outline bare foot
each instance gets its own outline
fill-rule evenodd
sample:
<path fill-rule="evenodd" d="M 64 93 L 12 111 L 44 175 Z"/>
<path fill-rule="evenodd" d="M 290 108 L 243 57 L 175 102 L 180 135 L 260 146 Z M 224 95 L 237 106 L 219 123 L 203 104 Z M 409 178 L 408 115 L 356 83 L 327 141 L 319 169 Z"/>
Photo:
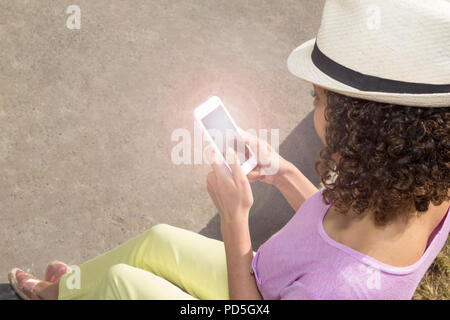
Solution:
<path fill-rule="evenodd" d="M 70 267 L 65 264 L 65 263 L 58 261 L 54 261 L 47 266 L 45 273 L 45 281 L 52 282 L 52 283 L 59 282 L 60 278 L 65 274 L 71 271 Z"/>
<path fill-rule="evenodd" d="M 19 287 L 23 292 L 28 297 L 33 300 L 57 300 L 58 298 L 59 285 L 58 282 L 53 283 L 48 281 L 43 281 L 38 279 L 32 275 L 25 272 L 21 270 L 17 270 L 16 277 Z"/>

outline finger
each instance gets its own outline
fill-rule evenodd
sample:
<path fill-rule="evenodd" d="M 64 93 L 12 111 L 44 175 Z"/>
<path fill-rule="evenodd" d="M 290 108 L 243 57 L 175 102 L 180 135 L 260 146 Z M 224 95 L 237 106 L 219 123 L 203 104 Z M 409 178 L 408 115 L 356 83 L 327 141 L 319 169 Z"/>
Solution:
<path fill-rule="evenodd" d="M 215 175 L 213 171 L 209 172 L 206 179 L 207 183 L 207 187 L 213 189 L 214 189 L 215 185 Z"/>
<path fill-rule="evenodd" d="M 226 152 L 227 160 L 227 161 L 230 166 L 233 179 L 236 183 L 242 183 L 243 179 L 245 179 L 245 175 L 242 170 L 240 163 L 240 162 L 235 151 L 231 148 L 227 148 L 227 154 Z"/>
<path fill-rule="evenodd" d="M 210 143 L 207 147 L 208 150 L 205 150 L 206 153 L 205 154 L 207 162 L 207 164 L 212 165 L 212 164 L 214 160 L 214 153 L 215 153 L 214 149 Z"/>
<path fill-rule="evenodd" d="M 256 136 L 244 131 L 240 131 L 242 132 L 242 137 L 244 141 L 245 145 L 246 143 L 252 151 L 258 162 L 259 162 L 260 158 L 260 148 L 262 148 L 261 142 Z"/>
<path fill-rule="evenodd" d="M 209 158 L 211 165 L 216 164 L 222 164 L 223 160 L 223 158 L 217 153 L 215 149 L 211 149 L 209 156 Z"/>
<path fill-rule="evenodd" d="M 210 184 L 209 188 L 207 188 L 209 194 L 215 206 L 219 213 L 222 211 L 223 205 L 221 198 L 218 195 L 217 187 L 218 189 L 217 183 L 217 179 L 214 172 L 211 171 L 210 174 L 211 175 L 210 180 Z"/>
<path fill-rule="evenodd" d="M 258 174 L 254 173 L 249 173 L 247 176 L 248 181 L 250 182 L 254 182 L 260 180 L 260 176 Z"/>
<path fill-rule="evenodd" d="M 213 201 L 217 201 L 216 191 L 217 187 L 217 179 L 215 173 L 212 171 L 208 173 L 207 178 L 207 190 L 213 200 Z"/>
<path fill-rule="evenodd" d="M 225 166 L 224 160 L 222 156 L 218 154 L 215 150 L 212 150 L 210 156 L 210 163 L 213 170 L 214 171 L 223 166 Z"/>
<path fill-rule="evenodd" d="M 211 171 L 208 175 L 207 178 L 207 189 L 208 193 L 214 204 L 217 209 L 219 209 L 220 208 L 218 199 L 217 198 L 215 189 L 216 187 L 216 177 L 214 173 L 214 172 Z"/>
<path fill-rule="evenodd" d="M 247 173 L 247 177 L 249 181 L 255 181 L 260 179 L 261 174 L 260 173 L 260 169 L 258 165 L 256 168 L 252 170 L 248 175 Z"/>
<path fill-rule="evenodd" d="M 225 163 L 222 158 L 218 154 L 214 152 L 214 156 L 213 161 L 211 165 L 216 178 L 216 182 L 220 182 L 218 183 L 229 181 L 229 182 L 233 180 L 228 168 L 226 167 Z"/>
<path fill-rule="evenodd" d="M 239 132 L 243 139 L 245 143 L 251 146 L 255 147 L 258 145 L 258 141 L 257 137 L 241 129 L 239 129 Z"/>

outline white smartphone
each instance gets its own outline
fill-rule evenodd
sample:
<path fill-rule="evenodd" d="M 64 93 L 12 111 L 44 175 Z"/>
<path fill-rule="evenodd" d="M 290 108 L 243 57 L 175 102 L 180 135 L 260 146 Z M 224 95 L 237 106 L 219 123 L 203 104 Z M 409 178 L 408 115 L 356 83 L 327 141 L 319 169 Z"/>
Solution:
<path fill-rule="evenodd" d="M 207 138 L 212 144 L 212 146 L 215 150 L 222 158 L 227 166 L 231 171 L 230 165 L 226 162 L 226 148 L 231 147 L 235 150 L 243 171 L 246 175 L 256 167 L 257 163 L 255 155 L 248 145 L 245 144 L 237 126 L 228 111 L 225 107 L 220 98 L 216 96 L 210 98 L 195 109 L 194 115 L 199 124 L 204 131 Z"/>

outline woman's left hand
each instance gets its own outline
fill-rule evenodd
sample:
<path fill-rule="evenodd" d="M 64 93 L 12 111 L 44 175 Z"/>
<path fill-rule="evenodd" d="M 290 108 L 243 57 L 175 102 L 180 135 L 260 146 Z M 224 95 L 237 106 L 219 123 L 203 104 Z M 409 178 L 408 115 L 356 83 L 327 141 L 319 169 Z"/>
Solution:
<path fill-rule="evenodd" d="M 233 149 L 229 148 L 227 151 L 227 161 L 231 168 L 232 172 L 228 169 L 222 159 L 215 154 L 213 155 L 212 170 L 207 177 L 207 188 L 208 192 L 220 214 L 221 222 L 244 222 L 248 223 L 248 218 L 250 209 L 253 203 L 253 197 L 250 184 L 240 165 L 239 161 Z"/>

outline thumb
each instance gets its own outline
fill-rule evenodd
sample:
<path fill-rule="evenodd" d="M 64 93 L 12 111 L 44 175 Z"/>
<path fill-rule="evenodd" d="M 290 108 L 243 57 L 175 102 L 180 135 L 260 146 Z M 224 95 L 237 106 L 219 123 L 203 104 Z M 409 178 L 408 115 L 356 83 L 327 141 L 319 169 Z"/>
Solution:
<path fill-rule="evenodd" d="M 244 175 L 244 174 L 241 167 L 240 162 L 238 158 L 236 153 L 233 148 L 227 148 L 226 157 L 227 157 L 227 161 L 231 169 L 233 178 L 235 182 L 239 181 Z"/>

